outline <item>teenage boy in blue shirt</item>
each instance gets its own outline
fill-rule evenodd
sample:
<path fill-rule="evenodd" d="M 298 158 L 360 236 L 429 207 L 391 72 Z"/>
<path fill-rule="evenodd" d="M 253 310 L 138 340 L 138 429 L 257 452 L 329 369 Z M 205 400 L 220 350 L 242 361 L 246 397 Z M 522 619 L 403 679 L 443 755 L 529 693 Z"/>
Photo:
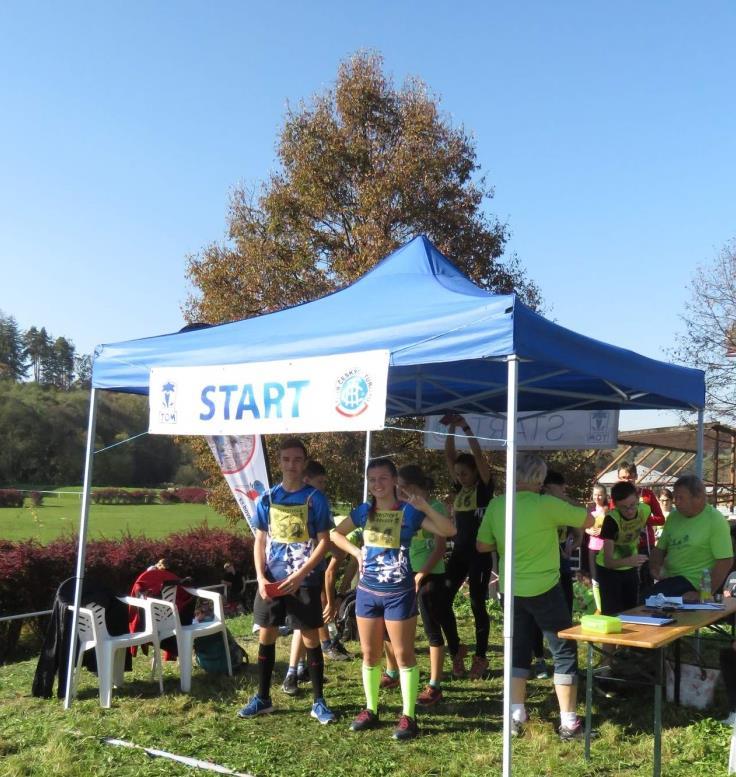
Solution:
<path fill-rule="evenodd" d="M 289 615 L 293 628 L 301 630 L 307 653 L 307 659 L 313 694 L 312 716 L 322 724 L 334 723 L 335 717 L 323 699 L 324 659 L 317 629 L 323 625 L 321 594 L 324 565 L 323 559 L 329 543 L 330 511 L 326 497 L 315 488 L 304 484 L 303 479 L 308 456 L 303 442 L 297 438 L 287 438 L 281 442 L 279 460 L 283 480 L 260 498 L 256 513 L 256 535 L 254 545 L 254 563 L 258 584 L 254 607 L 254 621 L 260 625 L 258 664 L 259 691 L 237 712 L 240 718 L 250 718 L 273 710 L 270 693 L 278 629 Z"/>

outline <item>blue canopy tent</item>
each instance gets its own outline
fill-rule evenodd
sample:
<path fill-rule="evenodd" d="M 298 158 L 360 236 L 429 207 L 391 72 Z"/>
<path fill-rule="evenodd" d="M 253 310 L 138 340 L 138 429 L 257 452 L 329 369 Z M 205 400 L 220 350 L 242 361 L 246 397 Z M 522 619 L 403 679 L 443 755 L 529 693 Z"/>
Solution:
<path fill-rule="evenodd" d="M 701 438 L 705 389 L 703 372 L 667 364 L 580 335 L 545 319 L 522 303 L 516 295 L 495 295 L 477 287 L 425 238 L 420 236 L 387 257 L 355 283 L 318 300 L 259 317 L 202 329 L 99 346 L 95 354 L 77 578 L 83 575 L 87 508 L 97 390 L 107 390 L 147 394 L 151 367 L 228 365 L 381 349 L 390 351 L 387 408 L 389 416 L 418 416 L 444 412 L 507 413 L 507 496 L 512 497 L 515 489 L 517 411 L 548 411 L 568 409 L 678 409 L 698 411 Z M 513 597 L 505 597 L 505 689 L 510 687 Z M 507 498 L 505 580 L 513 579 L 513 498 Z M 505 695 L 504 774 L 510 771 L 509 694 Z M 698 464 L 702 468 L 702 444 Z"/>

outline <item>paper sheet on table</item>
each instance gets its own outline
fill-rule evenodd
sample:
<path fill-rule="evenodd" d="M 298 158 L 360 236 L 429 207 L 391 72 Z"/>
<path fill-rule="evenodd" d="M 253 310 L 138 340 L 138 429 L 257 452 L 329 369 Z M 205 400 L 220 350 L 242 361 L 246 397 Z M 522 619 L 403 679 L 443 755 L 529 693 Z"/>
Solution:
<path fill-rule="evenodd" d="M 725 604 L 714 602 L 704 602 L 684 603 L 682 596 L 666 596 L 662 594 L 657 594 L 646 598 L 645 602 L 646 606 L 652 608 L 673 607 L 679 610 L 721 610 L 725 609 Z"/>

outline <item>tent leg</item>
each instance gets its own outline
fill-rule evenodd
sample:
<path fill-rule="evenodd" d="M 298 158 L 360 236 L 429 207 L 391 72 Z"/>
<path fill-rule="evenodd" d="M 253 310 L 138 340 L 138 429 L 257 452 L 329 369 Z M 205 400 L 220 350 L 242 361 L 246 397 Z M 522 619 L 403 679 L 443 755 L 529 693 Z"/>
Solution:
<path fill-rule="evenodd" d="M 91 388 L 90 403 L 82 501 L 81 507 L 76 576 L 72 625 L 68 660 L 66 690 L 64 704 L 65 709 L 70 709 L 72 698 L 72 681 L 74 670 L 77 640 L 76 636 L 78 624 L 84 573 L 89 506 L 96 424 L 97 396 L 96 389 Z"/>
<path fill-rule="evenodd" d="M 371 430 L 366 431 L 365 452 L 364 480 L 363 497 L 363 501 L 364 503 L 368 501 L 368 491 L 367 470 L 371 455 Z"/>
<path fill-rule="evenodd" d="M 514 606 L 513 585 L 516 471 L 517 443 L 516 439 L 518 400 L 518 357 L 512 355 L 508 360 L 507 412 L 506 447 L 506 488 L 505 519 L 504 564 L 504 619 L 503 624 L 504 658 L 503 745 L 502 777 L 510 777 L 512 768 L 511 700 Z"/>
<path fill-rule="evenodd" d="M 704 461 L 704 409 L 698 409 L 697 436 L 696 472 L 697 478 L 703 479 Z"/>

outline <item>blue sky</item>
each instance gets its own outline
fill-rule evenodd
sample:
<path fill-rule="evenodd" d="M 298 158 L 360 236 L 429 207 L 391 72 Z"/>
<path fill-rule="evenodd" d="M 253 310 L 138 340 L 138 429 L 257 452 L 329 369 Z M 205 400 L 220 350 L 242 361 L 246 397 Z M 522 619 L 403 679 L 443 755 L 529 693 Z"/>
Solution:
<path fill-rule="evenodd" d="M 0 268 L 0 309 L 16 317 L 21 327 L 45 325 L 53 334 L 69 336 L 83 353 L 98 344 L 176 330 L 182 323 L 180 306 L 186 296 L 185 257 L 225 237 L 229 191 L 235 184 L 258 185 L 275 165 L 275 140 L 287 106 L 331 86 L 340 61 L 362 47 L 382 52 L 387 70 L 399 83 L 408 75 L 419 75 L 439 97 L 448 117 L 474 134 L 483 171 L 497 193 L 488 210 L 509 223 L 510 246 L 542 289 L 549 312 L 560 324 L 660 359 L 673 344 L 693 267 L 710 260 L 735 233 L 736 111 L 734 96 L 736 5 L 730 2 L 487 2 L 452 4 L 437 2 L 312 3 L 76 2 L 14 1 L 0 4 Z M 653 415 L 636 413 L 624 426 L 657 424 Z"/>

